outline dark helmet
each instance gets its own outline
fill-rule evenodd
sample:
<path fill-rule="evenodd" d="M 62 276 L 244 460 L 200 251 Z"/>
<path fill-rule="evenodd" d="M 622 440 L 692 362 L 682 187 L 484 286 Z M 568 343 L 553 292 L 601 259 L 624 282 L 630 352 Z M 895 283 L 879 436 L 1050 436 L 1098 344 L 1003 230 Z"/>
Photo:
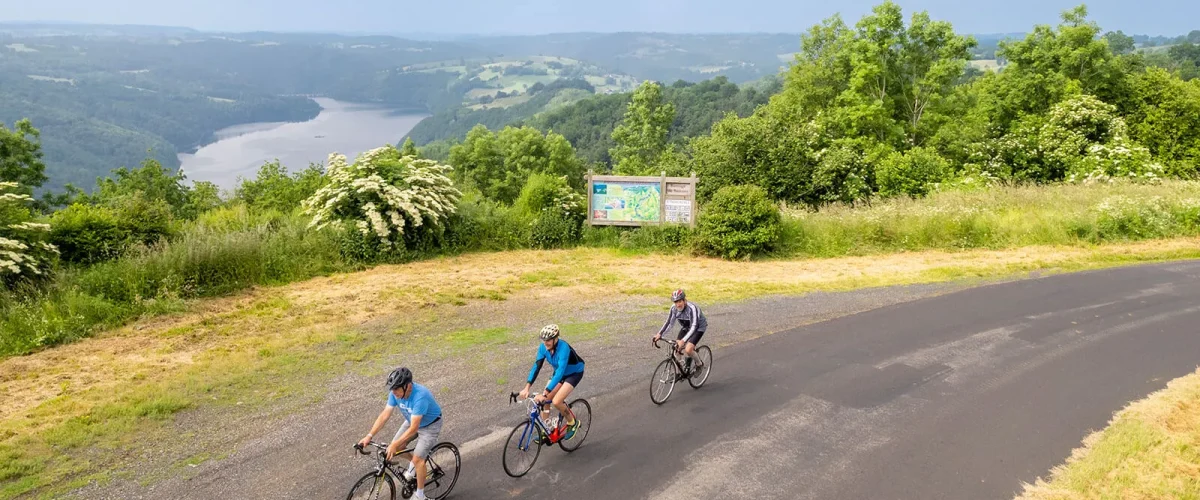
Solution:
<path fill-rule="evenodd" d="M 387 387 L 388 385 L 389 390 L 394 390 L 402 387 L 412 381 L 412 373 L 407 367 L 401 367 L 391 372 L 388 378 Z"/>
<path fill-rule="evenodd" d="M 683 289 L 676 289 L 672 294 L 671 298 L 672 302 L 677 302 L 681 300 L 686 300 L 686 296 Z"/>

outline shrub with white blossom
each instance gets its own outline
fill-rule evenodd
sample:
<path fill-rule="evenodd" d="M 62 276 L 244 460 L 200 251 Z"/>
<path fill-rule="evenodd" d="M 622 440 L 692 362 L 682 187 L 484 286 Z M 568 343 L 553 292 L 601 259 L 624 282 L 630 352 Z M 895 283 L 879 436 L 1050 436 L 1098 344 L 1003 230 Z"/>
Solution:
<path fill-rule="evenodd" d="M 19 185 L 14 182 L 0 182 L 0 282 L 9 284 L 42 276 L 58 254 L 58 250 L 46 241 L 50 229 L 50 225 L 31 222 L 32 216 L 28 206 L 33 201 L 31 197 L 18 191 Z"/>
<path fill-rule="evenodd" d="M 303 203 L 304 213 L 313 217 L 309 227 L 322 228 L 332 226 L 359 232 L 363 237 L 375 239 L 385 247 L 404 246 L 404 236 L 417 236 L 420 232 L 440 228 L 454 211 L 461 194 L 454 186 L 448 175 L 452 167 L 429 160 L 403 155 L 391 145 L 361 153 L 353 164 L 348 164 L 345 155 L 330 154 L 326 175 L 329 182 Z"/>

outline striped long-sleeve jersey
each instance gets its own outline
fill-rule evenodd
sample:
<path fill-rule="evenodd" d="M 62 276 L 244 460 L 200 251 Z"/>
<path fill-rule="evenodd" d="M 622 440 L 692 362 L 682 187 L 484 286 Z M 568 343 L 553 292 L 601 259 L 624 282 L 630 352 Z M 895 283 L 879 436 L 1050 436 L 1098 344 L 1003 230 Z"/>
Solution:
<path fill-rule="evenodd" d="M 669 329 L 672 322 L 678 321 L 683 331 L 685 332 L 681 340 L 686 343 L 691 342 L 694 338 L 697 332 L 705 332 L 707 328 L 707 321 L 700 308 L 693 302 L 689 301 L 685 303 L 682 311 L 673 306 L 670 309 L 668 318 L 661 329 L 658 335 L 662 335 Z"/>

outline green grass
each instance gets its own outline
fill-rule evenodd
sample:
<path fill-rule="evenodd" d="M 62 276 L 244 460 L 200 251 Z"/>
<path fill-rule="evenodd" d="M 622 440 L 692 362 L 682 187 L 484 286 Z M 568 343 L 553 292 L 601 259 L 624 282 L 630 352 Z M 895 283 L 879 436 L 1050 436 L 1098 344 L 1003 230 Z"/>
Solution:
<path fill-rule="evenodd" d="M 134 318 L 183 310 L 188 299 L 228 295 L 257 285 L 277 285 L 333 273 L 360 269 L 363 265 L 349 262 L 340 255 L 337 241 L 330 233 L 308 231 L 306 219 L 288 216 L 273 223 L 240 228 L 211 227 L 202 223 L 193 224 L 176 240 L 134 252 L 126 257 L 85 268 L 62 270 L 50 286 L 38 289 L 32 288 L 0 293 L 0 357 L 26 353 L 86 337 L 96 330 L 118 326 Z"/>
<path fill-rule="evenodd" d="M 439 342 L 444 342 L 453 352 L 461 352 L 474 347 L 482 347 L 500 345 L 507 343 L 512 332 L 509 328 L 503 327 L 491 328 L 462 330 L 446 334 L 439 337 Z"/>
<path fill-rule="evenodd" d="M 881 202 L 866 208 L 833 207 L 817 213 L 791 212 L 785 221 L 782 255 L 812 257 L 863 255 L 935 249 L 999 249 L 1035 245 L 1083 245 L 1200 235 L 1200 183 L 1189 181 L 1166 181 L 1159 185 L 1116 184 L 997 188 L 984 190 L 942 192 L 920 200 L 897 199 Z"/>
<path fill-rule="evenodd" d="M 1152 499 L 1164 498 L 1183 499 L 1200 499 L 1200 371 L 1170 382 L 1167 388 L 1131 405 L 1117 414 L 1107 428 L 1086 438 L 1082 447 L 1074 452 L 1066 464 L 1054 469 L 1049 481 L 1039 480 L 1033 485 L 1026 485 L 1020 500 Z"/>

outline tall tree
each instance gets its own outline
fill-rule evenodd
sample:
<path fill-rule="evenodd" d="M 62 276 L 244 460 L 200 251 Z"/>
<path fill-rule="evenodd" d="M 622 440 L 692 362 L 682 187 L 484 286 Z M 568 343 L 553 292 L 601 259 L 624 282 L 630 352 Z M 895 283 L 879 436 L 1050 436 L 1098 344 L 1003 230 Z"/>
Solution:
<path fill-rule="evenodd" d="M 612 136 L 616 145 L 610 152 L 616 172 L 628 175 L 645 174 L 653 169 L 659 157 L 666 149 L 670 127 L 675 119 L 675 105 L 665 102 L 662 86 L 655 82 L 646 81 L 633 94 L 632 99 L 626 110 L 622 123 L 614 129 Z"/>
<path fill-rule="evenodd" d="M 1126 63 L 1115 57 L 1107 42 L 1099 37 L 1100 29 L 1096 23 L 1087 20 L 1087 8 L 1081 5 L 1062 14 L 1062 22 L 1056 27 L 1040 24 L 1023 40 L 1001 43 L 998 54 L 1010 63 L 986 92 L 993 101 L 993 123 L 1006 128 L 1021 115 L 1043 113 L 1072 93 L 1092 94 L 1107 102 L 1117 102 L 1127 94 Z"/>
<path fill-rule="evenodd" d="M 0 182 L 14 182 L 20 184 L 16 191 L 24 194 L 31 194 L 33 189 L 40 186 L 47 180 L 39 138 L 40 133 L 27 118 L 16 122 L 13 129 L 9 130 L 4 123 L 0 122 Z"/>
<path fill-rule="evenodd" d="M 566 177 L 573 186 L 581 187 L 584 164 L 576 156 L 573 148 L 563 136 L 553 133 L 544 134 L 532 127 L 506 127 L 497 134 L 480 125 L 471 130 L 464 142 L 451 148 L 449 163 L 456 169 L 455 175 L 480 191 L 484 196 L 506 203 L 514 202 L 531 173 L 543 173 Z"/>
<path fill-rule="evenodd" d="M 1114 54 L 1122 55 L 1132 53 L 1135 49 L 1135 43 L 1133 38 L 1123 33 L 1123 31 L 1107 32 L 1103 37 L 1108 43 L 1110 48 Z"/>

